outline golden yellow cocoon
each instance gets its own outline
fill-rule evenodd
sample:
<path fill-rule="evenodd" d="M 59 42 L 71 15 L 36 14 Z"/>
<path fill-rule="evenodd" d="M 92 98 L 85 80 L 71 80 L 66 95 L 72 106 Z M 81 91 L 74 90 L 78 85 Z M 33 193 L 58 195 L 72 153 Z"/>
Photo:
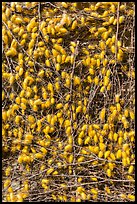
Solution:
<path fill-rule="evenodd" d="M 48 59 L 50 57 L 50 53 L 48 49 L 46 49 L 45 51 L 45 55 Z"/>
<path fill-rule="evenodd" d="M 116 142 L 118 138 L 118 134 L 116 133 L 114 133 L 113 138 L 115 142 Z"/>
<path fill-rule="evenodd" d="M 130 118 L 133 120 L 135 119 L 135 115 L 133 111 L 129 111 Z"/>
<path fill-rule="evenodd" d="M 107 176 L 110 177 L 111 177 L 111 170 L 109 169 L 107 169 Z"/>
<path fill-rule="evenodd" d="M 100 41 L 99 45 L 101 49 L 101 50 L 105 50 L 106 48 L 105 42 L 104 41 Z"/>
<path fill-rule="evenodd" d="M 56 109 L 60 109 L 64 106 L 63 105 L 62 103 L 58 103 L 56 106 Z"/>
<path fill-rule="evenodd" d="M 109 129 L 109 125 L 108 124 L 104 124 L 103 128 L 104 130 L 108 130 Z"/>
<path fill-rule="evenodd" d="M 111 39 L 112 43 L 114 44 L 116 39 L 116 35 L 113 35 Z"/>
<path fill-rule="evenodd" d="M 49 114 L 45 117 L 47 118 L 47 122 L 50 123 L 51 123 L 52 115 Z"/>
<path fill-rule="evenodd" d="M 42 179 L 42 181 L 40 182 L 47 184 L 49 184 L 49 179 Z"/>
<path fill-rule="evenodd" d="M 66 80 L 65 86 L 66 84 L 66 88 L 67 86 L 69 89 L 71 81 L 70 80 L 68 77 Z"/>
<path fill-rule="evenodd" d="M 87 57 L 85 62 L 88 67 L 90 64 L 90 57 Z"/>
<path fill-rule="evenodd" d="M 115 98 L 116 103 L 118 103 L 120 98 L 120 96 L 121 95 L 117 94 L 116 93 Z"/>
<path fill-rule="evenodd" d="M 28 45 L 29 50 L 34 47 L 35 40 L 33 39 L 32 38 L 30 42 L 29 43 L 29 47 Z"/>
<path fill-rule="evenodd" d="M 18 124 L 19 124 L 20 120 L 21 120 L 21 116 L 18 116 L 18 114 L 15 118 L 15 123 Z"/>
<path fill-rule="evenodd" d="M 74 47 L 76 47 L 76 43 L 72 41 L 69 43 Z"/>
<path fill-rule="evenodd" d="M 49 168 L 51 169 L 47 170 L 47 175 L 51 174 L 54 170 L 54 168 Z"/>
<path fill-rule="evenodd" d="M 114 162 L 116 159 L 114 153 L 110 153 L 110 157 Z"/>
<path fill-rule="evenodd" d="M 95 194 L 92 196 L 93 201 L 94 200 L 96 200 L 98 196 Z"/>
<path fill-rule="evenodd" d="M 43 152 L 41 153 L 47 154 L 47 150 L 43 147 L 42 147 L 39 149 Z"/>
<path fill-rule="evenodd" d="M 16 198 L 14 194 L 13 193 L 12 191 L 11 193 L 9 193 L 10 200 L 11 202 L 15 202 L 16 200 Z"/>
<path fill-rule="evenodd" d="M 123 150 L 125 151 L 129 148 L 129 144 L 128 143 L 124 143 L 126 144 L 123 144 Z"/>
<path fill-rule="evenodd" d="M 52 49 L 52 53 L 54 57 L 58 57 L 56 56 L 60 53 L 57 51 L 56 50 L 56 49 Z"/>
<path fill-rule="evenodd" d="M 93 127 L 98 130 L 100 129 L 99 125 L 95 124 L 93 124 Z"/>
<path fill-rule="evenodd" d="M 70 94 L 68 94 L 65 99 L 67 101 L 69 101 L 70 97 Z"/>
<path fill-rule="evenodd" d="M 65 151 L 70 152 L 72 152 L 72 145 L 68 144 L 69 145 L 65 146 Z"/>
<path fill-rule="evenodd" d="M 96 31 L 96 27 L 91 27 L 89 30 L 89 32 L 94 33 Z"/>
<path fill-rule="evenodd" d="M 66 127 L 70 126 L 71 123 L 70 120 L 65 120 L 64 123 L 65 128 Z"/>
<path fill-rule="evenodd" d="M 17 201 L 15 202 L 23 202 L 23 197 L 22 193 L 19 193 L 15 196 L 17 196 Z"/>
<path fill-rule="evenodd" d="M 60 64 L 58 62 L 55 66 L 56 71 L 59 71 L 60 69 Z M 58 59 L 57 61 L 59 61 Z M 59 56 L 59 55 L 58 54 L 58 56 Z"/>
<path fill-rule="evenodd" d="M 108 86 L 109 82 L 109 78 L 110 77 L 106 76 L 104 78 L 104 86 Z"/>
<path fill-rule="evenodd" d="M 21 39 L 20 45 L 23 46 L 26 42 L 26 40 L 24 38 L 22 41 Z"/>
<path fill-rule="evenodd" d="M 88 125 L 86 124 L 85 123 L 82 127 L 82 131 L 85 131 L 87 129 Z M 80 135 L 79 134 L 79 136 L 80 136 Z"/>
<path fill-rule="evenodd" d="M 85 145 L 90 143 L 91 139 L 90 137 L 87 137 L 84 142 Z"/>
<path fill-rule="evenodd" d="M 53 87 L 52 83 L 49 82 L 47 86 L 47 89 L 52 92 L 53 91 Z"/>
<path fill-rule="evenodd" d="M 74 21 L 73 22 L 71 28 L 71 30 L 74 30 L 77 26 L 77 20 L 76 20 Z"/>
<path fill-rule="evenodd" d="M 107 46 L 110 45 L 112 40 L 110 39 L 112 38 L 108 38 L 106 41 L 106 44 Z"/>
<path fill-rule="evenodd" d="M 6 111 L 2 111 L 2 120 L 6 121 L 7 119 L 7 112 Z"/>
<path fill-rule="evenodd" d="M 93 181 L 97 181 L 97 179 L 98 178 L 94 177 L 89 178 Z"/>
<path fill-rule="evenodd" d="M 119 24 L 123 23 L 125 18 L 124 16 L 120 16 L 119 19 Z"/>
<path fill-rule="evenodd" d="M 82 138 L 78 137 L 78 145 L 82 145 L 83 143 L 83 142 Z"/>
<path fill-rule="evenodd" d="M 70 49 L 72 53 L 75 53 L 75 48 L 72 46 L 70 46 Z"/>
<path fill-rule="evenodd" d="M 54 48 L 58 51 L 60 52 L 62 48 L 59 44 L 54 44 Z"/>
<path fill-rule="evenodd" d="M 64 8 L 68 8 L 68 4 L 65 2 L 61 2 L 61 3 Z"/>
<path fill-rule="evenodd" d="M 100 150 L 103 152 L 105 151 L 106 147 L 106 145 L 104 143 L 100 142 L 99 145 Z"/>
<path fill-rule="evenodd" d="M 108 37 L 109 33 L 108 31 L 104 32 L 103 32 L 101 36 L 103 39 L 104 40 L 106 41 Z"/>
<path fill-rule="evenodd" d="M 51 174 L 54 175 L 58 175 L 58 171 L 55 171 Z"/>
<path fill-rule="evenodd" d="M 104 155 L 105 159 L 110 155 L 110 151 L 109 150 L 105 152 Z"/>
<path fill-rule="evenodd" d="M 78 186 L 80 187 L 77 187 L 76 191 L 80 193 L 85 191 L 85 190 L 82 186 Z"/>
<path fill-rule="evenodd" d="M 106 66 L 108 62 L 108 59 L 106 57 L 103 61 L 103 66 Z"/>
<path fill-rule="evenodd" d="M 108 30 L 104 27 L 100 27 L 98 28 L 98 32 L 101 32 L 99 33 L 104 32 Z"/>
<path fill-rule="evenodd" d="M 100 120 L 103 121 L 104 121 L 105 118 L 106 108 L 103 108 L 100 113 Z"/>
<path fill-rule="evenodd" d="M 111 52 L 114 53 L 116 52 L 116 49 L 114 45 L 112 46 L 111 47 Z"/>
<path fill-rule="evenodd" d="M 19 69 L 19 76 L 22 76 L 23 72 L 24 71 L 22 67 Z"/>
<path fill-rule="evenodd" d="M 109 24 L 112 24 L 114 21 L 114 16 L 113 16 L 109 18 Z"/>
<path fill-rule="evenodd" d="M 98 192 L 96 189 L 93 188 L 90 190 L 92 194 L 96 194 L 97 196 Z"/>
<path fill-rule="evenodd" d="M 45 156 L 41 153 L 36 153 L 35 156 L 36 159 L 41 159 Z"/>
<path fill-rule="evenodd" d="M 96 136 L 95 134 L 93 139 L 96 144 L 98 141 L 98 139 L 97 134 Z"/>
<path fill-rule="evenodd" d="M 8 187 L 11 182 L 11 180 L 10 179 L 6 179 L 4 182 L 4 188 Z"/>
<path fill-rule="evenodd" d="M 129 200 L 134 201 L 135 201 L 135 196 L 131 194 L 127 194 L 129 195 L 127 196 Z"/>
<path fill-rule="evenodd" d="M 59 64 L 60 64 L 62 60 L 61 55 L 57 55 L 57 59 L 56 59 Z"/>
<path fill-rule="evenodd" d="M 23 162 L 23 158 L 21 154 L 18 158 L 18 163 L 22 163 Z"/>
<path fill-rule="evenodd" d="M 42 102 L 41 99 L 38 99 L 34 101 L 34 105 L 41 105 Z"/>
<path fill-rule="evenodd" d="M 79 106 L 76 108 L 76 113 L 77 113 L 81 112 L 82 108 L 83 107 Z"/>
<path fill-rule="evenodd" d="M 121 149 L 119 149 L 116 154 L 117 159 L 120 159 L 122 157 L 122 153 Z"/>
<path fill-rule="evenodd" d="M 7 18 L 8 17 L 11 15 L 11 10 L 8 8 L 7 7 L 5 13 Z"/>
<path fill-rule="evenodd" d="M 104 59 L 105 53 L 104 49 L 100 54 L 100 59 Z"/>
<path fill-rule="evenodd" d="M 79 195 L 81 195 L 82 200 L 86 200 L 87 196 L 86 197 L 86 193 L 83 192 Z"/>
<path fill-rule="evenodd" d="M 115 13 L 116 11 L 115 5 L 113 4 L 112 3 L 111 8 L 112 13 Z"/>
<path fill-rule="evenodd" d="M 129 116 L 129 112 L 128 109 L 125 109 L 124 112 L 124 116 L 127 117 Z"/>
<path fill-rule="evenodd" d="M 103 156 L 103 152 L 101 151 L 99 151 L 98 156 L 100 158 L 104 157 Z"/>
<path fill-rule="evenodd" d="M 77 160 L 78 163 L 83 162 L 85 158 L 84 156 L 80 156 Z"/>
<path fill-rule="evenodd" d="M 60 85 L 58 81 L 55 83 L 55 87 L 56 91 L 59 91 L 60 89 Z"/>
<path fill-rule="evenodd" d="M 122 4 L 120 7 L 120 11 L 125 10 L 126 6 L 127 5 Z"/>
<path fill-rule="evenodd" d="M 104 66 L 101 71 L 101 72 L 104 76 L 106 73 L 106 68 Z"/>
<path fill-rule="evenodd" d="M 30 140 L 34 139 L 33 138 L 33 135 L 29 134 L 26 134 L 25 137 L 25 139 Z"/>
<path fill-rule="evenodd" d="M 11 166 L 7 167 L 5 171 L 5 175 L 8 176 L 10 175 L 11 167 L 9 167 Z"/>
<path fill-rule="evenodd" d="M 67 135 L 70 135 L 71 133 L 71 127 L 67 127 L 66 132 Z"/>
<path fill-rule="evenodd" d="M 40 70 L 38 73 L 39 78 L 40 77 L 44 77 L 44 72 L 45 74 L 44 70 Z"/>
<path fill-rule="evenodd" d="M 47 59 L 45 62 L 46 66 L 49 67 L 51 66 L 50 63 L 51 62 Z"/>
<path fill-rule="evenodd" d="M 127 155 L 125 151 L 122 151 L 122 158 L 125 158 L 126 160 L 127 156 Z"/>
<path fill-rule="evenodd" d="M 119 111 L 120 113 L 121 109 L 120 103 L 117 103 L 116 105 L 118 113 Z"/>
<path fill-rule="evenodd" d="M 128 170 L 128 173 L 131 174 L 132 174 L 134 169 L 133 165 L 131 165 Z"/>
<path fill-rule="evenodd" d="M 2 102 L 4 100 L 5 96 L 5 94 L 3 90 L 2 92 Z"/>
<path fill-rule="evenodd" d="M 73 143 L 73 138 L 70 134 L 71 134 L 71 131 L 69 135 L 68 138 L 68 144 L 72 145 Z"/>
<path fill-rule="evenodd" d="M 51 104 L 54 104 L 55 102 L 55 98 L 52 97 L 51 100 Z"/>
<path fill-rule="evenodd" d="M 95 85 L 98 85 L 99 81 L 99 78 L 96 76 L 94 79 Z"/>
<path fill-rule="evenodd" d="M 74 79 L 74 86 L 81 84 L 80 83 L 80 78 L 77 76 L 75 76 Z"/>
<path fill-rule="evenodd" d="M 127 166 L 127 162 L 126 158 L 122 158 L 122 163 L 125 168 Z"/>
<path fill-rule="evenodd" d="M 74 54 L 71 54 L 70 59 L 70 63 L 73 64 L 74 62 Z"/>
<path fill-rule="evenodd" d="M 118 47 L 121 47 L 122 45 L 121 41 L 118 41 L 117 43 Z"/>
<path fill-rule="evenodd" d="M 89 154 L 89 152 L 85 149 L 84 148 L 81 150 L 81 154 Z"/>
<path fill-rule="evenodd" d="M 107 185 L 105 188 L 105 190 L 109 195 L 111 193 L 110 189 Z"/>
<path fill-rule="evenodd" d="M 68 162 L 71 163 L 73 162 L 73 155 L 70 155 L 68 159 Z"/>

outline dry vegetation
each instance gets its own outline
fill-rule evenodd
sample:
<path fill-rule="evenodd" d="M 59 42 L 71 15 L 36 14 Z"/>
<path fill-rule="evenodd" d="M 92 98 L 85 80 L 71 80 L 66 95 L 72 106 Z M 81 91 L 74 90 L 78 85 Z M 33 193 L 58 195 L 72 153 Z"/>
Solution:
<path fill-rule="evenodd" d="M 89 201 L 103 202 L 134 201 L 135 197 L 135 169 L 135 122 L 134 118 L 135 106 L 135 67 L 134 63 L 135 53 L 135 4 L 131 2 L 77 2 L 73 3 L 65 2 L 2 2 L 2 149 L 2 193 L 3 201 L 13 202 L 28 201 L 74 201 L 78 202 Z"/>

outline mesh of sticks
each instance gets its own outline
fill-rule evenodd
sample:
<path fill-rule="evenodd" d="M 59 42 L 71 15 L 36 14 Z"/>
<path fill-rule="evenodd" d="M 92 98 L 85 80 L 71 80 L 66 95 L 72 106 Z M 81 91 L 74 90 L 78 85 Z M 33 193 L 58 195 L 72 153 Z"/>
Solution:
<path fill-rule="evenodd" d="M 65 201 L 83 202 L 88 201 L 107 202 L 134 201 L 135 189 L 135 138 L 135 122 L 134 118 L 135 104 L 135 3 L 130 2 L 27 2 L 3 2 L 2 9 L 2 188 L 2 201 L 46 202 Z M 105 109 L 105 115 L 99 114 Z"/>

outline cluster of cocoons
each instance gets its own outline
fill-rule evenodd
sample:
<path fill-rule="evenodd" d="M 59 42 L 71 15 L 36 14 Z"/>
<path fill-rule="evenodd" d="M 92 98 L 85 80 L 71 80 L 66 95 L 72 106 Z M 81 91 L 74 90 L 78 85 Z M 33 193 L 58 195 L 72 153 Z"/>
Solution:
<path fill-rule="evenodd" d="M 134 201 L 135 177 L 135 99 L 134 35 L 135 4 L 131 2 L 11 2 L 2 2 L 2 9 L 2 150 L 3 156 L 2 160 L 3 166 L 2 176 L 3 196 L 3 201 L 11 202 L 36 201 L 57 201 L 72 202 L 93 201 L 102 202 Z"/>

